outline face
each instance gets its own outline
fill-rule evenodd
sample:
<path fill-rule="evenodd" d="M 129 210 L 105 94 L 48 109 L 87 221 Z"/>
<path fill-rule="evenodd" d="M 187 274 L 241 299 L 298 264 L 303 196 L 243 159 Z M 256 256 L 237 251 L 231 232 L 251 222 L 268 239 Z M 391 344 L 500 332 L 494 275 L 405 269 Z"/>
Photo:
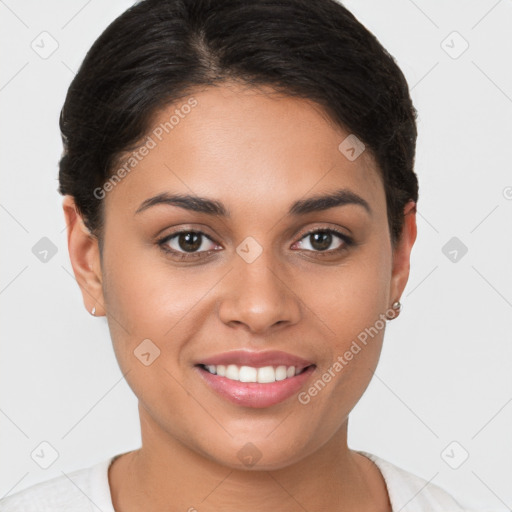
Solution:
<path fill-rule="evenodd" d="M 401 294 L 408 277 L 409 253 L 415 238 L 414 214 L 408 214 L 405 237 L 394 253 L 390 241 L 383 184 L 368 150 L 354 160 L 338 147 L 349 134 L 330 122 L 318 106 L 305 100 L 227 84 L 217 88 L 207 88 L 158 113 L 148 142 L 129 172 L 105 194 L 104 246 L 100 263 L 97 245 L 80 229 L 70 235 L 70 255 L 88 307 L 106 315 L 118 363 L 139 401 L 144 441 L 175 439 L 200 455 L 230 467 L 243 467 L 246 454 L 261 457 L 258 468 L 282 468 L 316 451 L 345 428 L 348 416 L 368 385 L 378 361 L 384 333 L 384 314 Z M 230 362 L 227 355 L 241 350 L 253 353 L 279 351 L 301 359 L 286 379 L 270 383 L 240 383 L 228 369 L 228 376 L 211 374 L 199 365 L 220 354 L 219 362 Z M 275 360 L 240 359 L 241 365 L 257 368 L 242 371 L 245 379 L 255 375 L 274 375 L 263 366 L 292 366 L 293 361 L 278 354 Z M 172 201 L 174 195 L 200 197 L 194 201 Z M 337 200 L 313 201 L 323 196 L 331 196 Z"/>

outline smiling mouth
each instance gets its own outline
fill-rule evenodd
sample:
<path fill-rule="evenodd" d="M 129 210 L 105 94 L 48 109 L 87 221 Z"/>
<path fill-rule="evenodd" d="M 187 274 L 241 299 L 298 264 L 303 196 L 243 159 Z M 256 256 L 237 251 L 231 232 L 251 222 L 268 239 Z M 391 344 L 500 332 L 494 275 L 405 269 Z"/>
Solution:
<path fill-rule="evenodd" d="M 210 365 L 198 364 L 199 367 L 213 375 L 217 375 L 233 381 L 245 383 L 272 383 L 290 379 L 305 372 L 309 368 L 316 365 L 303 366 L 305 367 L 280 365 L 257 367 L 231 364 L 225 365 Z"/>

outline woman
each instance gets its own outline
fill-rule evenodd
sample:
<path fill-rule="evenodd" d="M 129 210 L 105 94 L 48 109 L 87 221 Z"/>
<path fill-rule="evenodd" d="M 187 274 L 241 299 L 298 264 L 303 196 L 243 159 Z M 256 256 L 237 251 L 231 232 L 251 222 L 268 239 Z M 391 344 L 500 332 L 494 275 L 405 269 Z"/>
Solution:
<path fill-rule="evenodd" d="M 3 500 L 1 510 L 27 510 L 36 503 L 39 510 L 165 511 L 268 511 L 456 511 L 464 508 L 444 490 L 368 452 L 351 450 L 347 445 L 348 416 L 367 388 L 378 362 L 387 321 L 399 315 L 401 295 L 408 281 L 410 254 L 416 238 L 417 177 L 414 172 L 416 115 L 403 74 L 378 40 L 335 0 L 221 0 L 145 0 L 134 5 L 113 22 L 93 45 L 69 89 L 60 119 L 64 148 L 59 175 L 71 262 L 87 309 L 93 316 L 106 316 L 119 366 L 138 399 L 143 446 L 68 475 L 35 485 Z"/>

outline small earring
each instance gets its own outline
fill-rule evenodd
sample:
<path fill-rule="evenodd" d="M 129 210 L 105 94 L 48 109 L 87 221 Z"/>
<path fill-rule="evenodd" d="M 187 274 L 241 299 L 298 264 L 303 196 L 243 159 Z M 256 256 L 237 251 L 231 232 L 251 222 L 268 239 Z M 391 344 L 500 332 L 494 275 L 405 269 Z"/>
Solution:
<path fill-rule="evenodd" d="M 91 311 L 91 313 L 94 317 L 96 310 L 96 309 L 94 306 Z"/>
<path fill-rule="evenodd" d="M 392 320 L 396 318 L 398 315 L 401 309 L 401 305 L 400 301 L 395 301 L 391 306 L 394 311 L 394 313 L 392 317 L 389 317 L 388 315 L 388 320 Z"/>

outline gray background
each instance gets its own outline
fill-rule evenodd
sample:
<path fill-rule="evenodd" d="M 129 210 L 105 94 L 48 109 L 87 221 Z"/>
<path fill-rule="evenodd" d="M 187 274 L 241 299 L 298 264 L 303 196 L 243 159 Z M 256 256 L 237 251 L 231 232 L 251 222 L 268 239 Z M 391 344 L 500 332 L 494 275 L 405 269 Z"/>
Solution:
<path fill-rule="evenodd" d="M 399 319 L 389 323 L 381 360 L 369 388 L 350 417 L 349 443 L 352 448 L 370 451 L 447 489 L 464 504 L 483 510 L 503 511 L 512 509 L 512 387 L 510 366 L 512 353 L 510 326 L 512 317 L 512 58 L 512 1 L 502 0 L 468 1 L 354 0 L 343 2 L 397 60 L 406 75 L 420 116 L 416 171 L 419 177 L 418 238 L 413 250 L 410 279 L 402 299 L 403 309 Z M 132 3 L 120 0 L 24 1 L 0 0 L 1 65 L 0 70 L 0 175 L 1 270 L 0 281 L 1 356 L 0 361 L 0 497 L 54 476 L 91 465 L 114 454 L 140 446 L 140 433 L 135 397 L 123 379 L 115 360 L 105 318 L 93 318 L 86 312 L 68 258 L 65 227 L 57 185 L 57 165 L 62 149 L 57 121 L 66 90 L 88 48 L 110 22 Z M 52 448 L 59 455 L 46 470 L 39 466 L 51 463 Z M 33 453 L 46 453 L 38 459 Z"/>

